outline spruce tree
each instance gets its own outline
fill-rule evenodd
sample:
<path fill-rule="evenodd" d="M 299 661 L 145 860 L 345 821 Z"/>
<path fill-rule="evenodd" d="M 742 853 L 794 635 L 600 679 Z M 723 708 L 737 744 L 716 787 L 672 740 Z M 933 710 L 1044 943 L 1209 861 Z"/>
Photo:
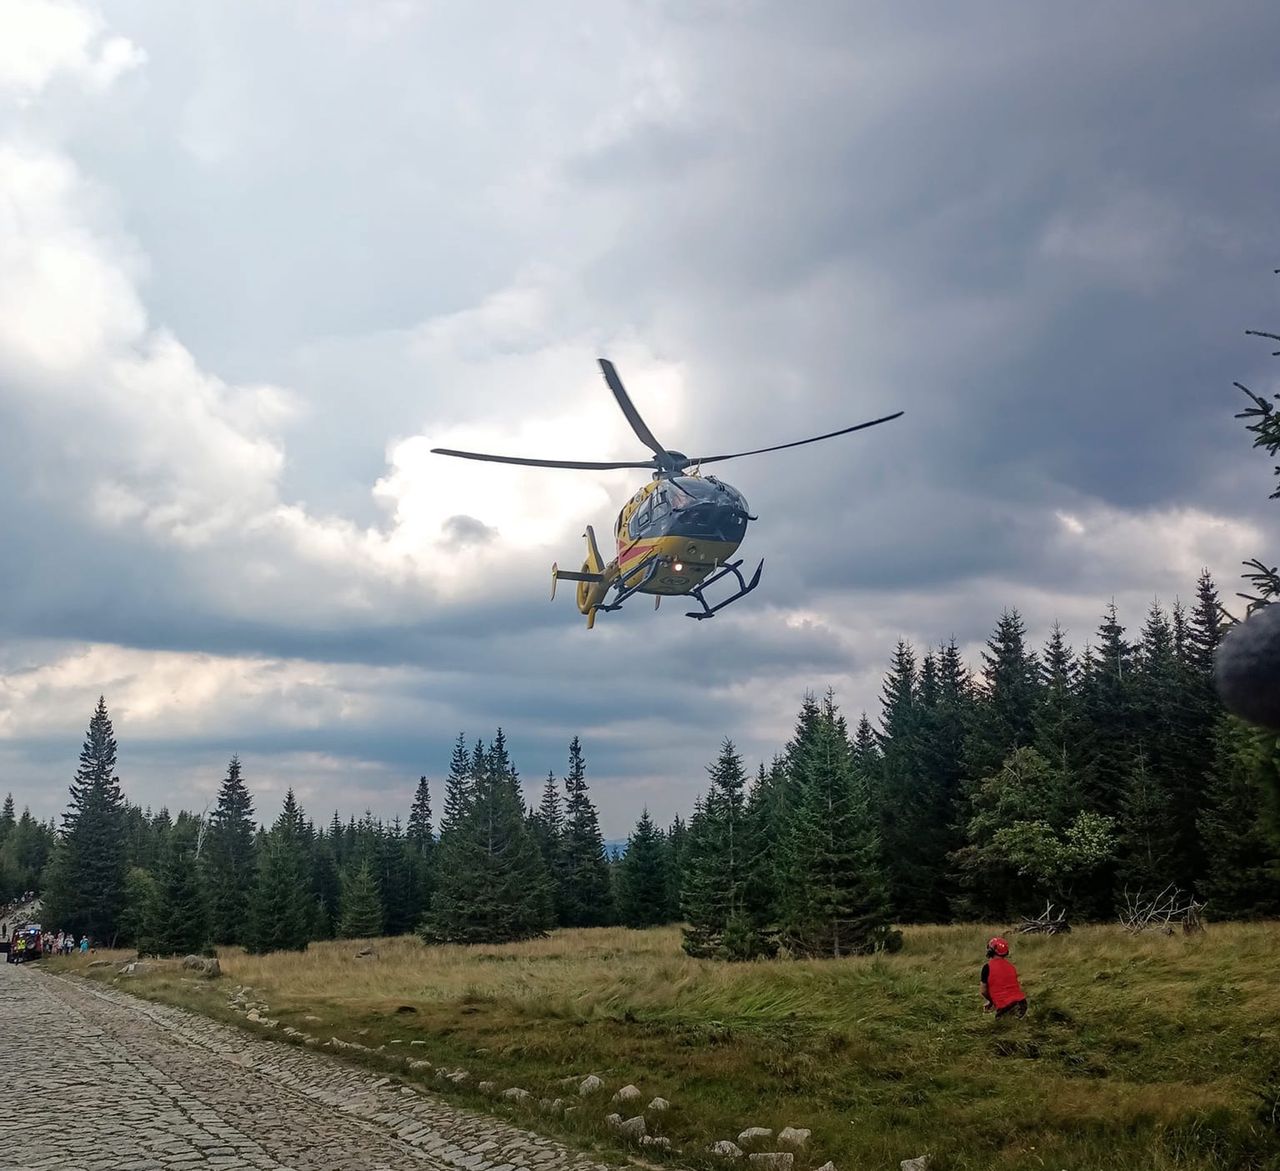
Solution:
<path fill-rule="evenodd" d="M 983 652 L 982 685 L 975 705 L 973 727 L 966 742 L 966 767 L 969 775 L 983 775 L 992 771 L 1015 749 L 1030 746 L 1034 738 L 1034 719 L 1039 700 L 1039 667 L 1036 657 L 1026 646 L 1026 627 L 1018 611 L 1014 609 L 1003 613 Z"/>
<path fill-rule="evenodd" d="M 1098 643 L 1091 653 L 1080 683 L 1081 708 L 1088 732 L 1083 754 L 1082 776 L 1087 804 L 1100 813 L 1113 816 L 1119 808 L 1136 749 L 1135 727 L 1133 647 L 1124 639 L 1124 627 L 1119 624 L 1116 606 L 1110 603 L 1098 632 Z"/>
<path fill-rule="evenodd" d="M 779 916 L 782 940 L 793 954 L 838 957 L 869 952 L 888 942 L 889 909 L 887 891 L 878 860 L 878 838 L 869 805 L 869 793 L 856 776 L 846 727 L 828 693 L 817 717 L 789 757 L 794 796 L 787 813 L 787 831 L 783 845 Z M 936 688 L 936 675 L 929 685 Z"/>
<path fill-rule="evenodd" d="M 432 905 L 419 930 L 426 942 L 491 943 L 515 941 L 543 935 L 553 924 L 550 882 L 538 849 L 527 829 L 518 781 L 500 730 L 489 750 L 471 758 L 471 785 L 464 814 L 440 841 L 439 879 Z"/>
<path fill-rule="evenodd" d="M 383 932 L 384 911 L 377 878 L 370 860 L 366 857 L 354 871 L 349 871 L 343 875 L 340 917 L 337 930 L 341 938 L 366 938 L 380 936 Z"/>
<path fill-rule="evenodd" d="M 668 908 L 666 918 L 668 922 L 680 919 L 683 899 L 686 853 L 688 830 L 686 823 L 677 814 L 668 830 L 666 836 L 668 860 Z"/>
<path fill-rule="evenodd" d="M 6 796 L 0 811 L 0 847 L 4 844 L 16 825 L 15 806 L 13 795 L 10 791 Z"/>
<path fill-rule="evenodd" d="M 309 869 L 304 840 L 305 822 L 291 787 L 271 831 L 262 837 L 257 850 L 258 870 L 255 888 L 250 901 L 248 929 L 245 945 L 250 952 L 260 954 L 280 950 L 305 950 L 314 924 L 315 903 L 309 888 Z"/>
<path fill-rule="evenodd" d="M 436 842 L 433 830 L 429 786 L 426 776 L 420 776 L 410 814 L 405 844 L 406 850 L 406 871 L 409 885 L 408 900 L 409 929 L 415 928 L 430 905 L 435 885 L 436 869 Z"/>
<path fill-rule="evenodd" d="M 70 805 L 63 817 L 62 836 L 51 872 L 51 885 L 46 897 L 46 917 L 78 935 L 87 934 L 94 941 L 109 944 L 116 935 L 117 921 L 124 904 L 126 850 L 123 797 L 115 771 L 117 746 L 104 698 L 99 698 L 80 755 L 80 763 L 70 790 Z"/>
<path fill-rule="evenodd" d="M 1205 787 L 1199 821 L 1209 862 L 1200 889 L 1212 916 L 1222 918 L 1273 917 L 1280 913 L 1280 836 L 1266 806 L 1265 786 L 1269 773 L 1274 776 L 1275 739 L 1225 715 L 1217 722 L 1214 762 Z"/>
<path fill-rule="evenodd" d="M 614 921 L 609 869 L 596 809 L 590 799 L 585 774 L 585 762 L 579 738 L 574 736 L 569 749 L 569 770 L 565 780 L 566 796 L 559 898 L 560 923 L 565 926 L 600 926 Z"/>
<path fill-rule="evenodd" d="M 157 883 L 152 873 L 136 865 L 127 872 L 125 886 L 125 899 L 119 922 L 118 944 L 145 950 L 147 943 L 147 927 L 154 917 L 152 908 L 157 895 Z"/>
<path fill-rule="evenodd" d="M 618 903 L 622 924 L 634 928 L 645 928 L 667 922 L 669 913 L 669 880 L 666 845 L 661 831 L 654 824 L 646 807 L 628 840 L 627 847 L 618 867 Z"/>
<path fill-rule="evenodd" d="M 1174 881 L 1176 844 L 1170 832 L 1172 821 L 1171 798 L 1168 787 L 1151 767 L 1145 749 L 1138 747 L 1125 786 L 1119 812 L 1121 858 L 1117 867 L 1117 879 L 1121 887 L 1134 893 L 1143 892 L 1153 896 Z"/>
<path fill-rule="evenodd" d="M 530 826 L 549 873 L 555 874 L 561 863 L 564 818 L 558 782 L 553 771 L 549 771 L 543 787 L 539 804 L 531 813 Z"/>
<path fill-rule="evenodd" d="M 923 813 L 920 802 L 919 745 L 920 720 L 918 670 L 914 652 L 908 644 L 899 640 L 882 686 L 882 710 L 878 736 L 880 749 L 879 776 L 872 778 L 873 806 L 877 814 L 891 905 L 896 916 L 911 919 L 918 892 L 927 884 L 934 860 L 921 855 L 918 830 Z M 802 719 L 793 744 L 804 740 L 806 722 L 816 723 L 818 714 L 816 703 L 806 719 L 802 709 Z"/>
<path fill-rule="evenodd" d="M 201 860 L 208 892 L 210 930 L 213 943 L 223 945 L 242 942 L 247 926 L 248 908 L 256 877 L 253 810 L 252 798 L 243 780 L 238 756 L 231 756 L 226 777 L 221 785 L 217 802 L 201 852 Z"/>
<path fill-rule="evenodd" d="M 413 872 L 411 855 L 406 848 L 406 840 L 397 815 L 389 825 L 384 827 L 378 841 L 378 859 L 377 876 L 382 898 L 384 920 L 381 933 L 394 936 L 407 933 L 416 927 L 419 917 L 413 904 Z"/>
<path fill-rule="evenodd" d="M 196 859 L 196 827 L 193 819 L 189 819 L 169 834 L 155 887 L 154 896 L 150 901 L 138 950 L 161 956 L 200 953 L 209 943 L 209 920 Z"/>
<path fill-rule="evenodd" d="M 705 798 L 697 804 L 689 828 L 685 851 L 683 909 L 688 924 L 684 932 L 684 948 L 690 955 L 730 959 L 748 959 L 774 950 L 766 932 L 769 908 L 753 902 L 755 842 L 746 808 L 746 778 L 741 758 L 730 740 L 724 740 L 718 760 L 708 768 L 710 786 Z"/>
<path fill-rule="evenodd" d="M 1077 691 L 1079 676 L 1079 668 L 1060 623 L 1054 621 L 1049 639 L 1040 658 L 1040 684 L 1038 701 L 1033 716 L 1034 745 L 1043 757 L 1061 770 L 1074 769 L 1077 765 L 1082 729 Z"/>
<path fill-rule="evenodd" d="M 340 869 L 334 852 L 331 826 L 330 831 L 319 837 L 313 845 L 309 855 L 309 890 L 313 906 L 309 934 L 310 938 L 325 939 L 334 937 L 340 913 L 341 889 Z M 338 839 L 342 839 L 342 828 L 339 824 Z"/>
<path fill-rule="evenodd" d="M 464 734 L 459 733 L 453 749 L 448 773 L 446 777 L 444 803 L 440 826 L 440 839 L 442 845 L 447 835 L 460 825 L 466 817 L 473 795 L 473 758 L 467 751 Z"/>

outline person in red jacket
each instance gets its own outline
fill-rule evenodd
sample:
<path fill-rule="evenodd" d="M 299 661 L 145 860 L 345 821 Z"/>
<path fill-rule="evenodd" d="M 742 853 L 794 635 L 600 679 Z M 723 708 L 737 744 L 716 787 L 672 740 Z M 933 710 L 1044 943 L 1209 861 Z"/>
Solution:
<path fill-rule="evenodd" d="M 994 937 L 988 941 L 987 961 L 982 968 L 980 978 L 981 991 L 985 1002 L 984 1011 L 994 1010 L 997 1017 L 1009 1015 L 1025 1016 L 1028 1006 L 1026 997 L 1019 983 L 1016 968 L 1008 958 L 1010 948 L 1006 940 L 1000 937 Z"/>

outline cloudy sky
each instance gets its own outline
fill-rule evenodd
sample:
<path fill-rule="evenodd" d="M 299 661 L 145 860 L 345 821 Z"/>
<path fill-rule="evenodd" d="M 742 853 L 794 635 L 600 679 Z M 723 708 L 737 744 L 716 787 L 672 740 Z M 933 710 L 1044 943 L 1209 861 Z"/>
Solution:
<path fill-rule="evenodd" d="M 175 4 L 170 0 L 0 0 L 0 786 L 43 817 L 60 811 L 92 704 L 104 692 L 116 723 L 125 790 L 143 804 L 203 807 L 235 751 L 268 817 L 290 783 L 311 812 L 405 812 L 417 775 L 442 776 L 453 737 L 504 727 L 531 792 L 580 733 L 606 833 L 622 837 L 644 803 L 663 820 L 688 809 L 723 735 L 756 761 L 782 743 L 804 690 L 833 686 L 847 711 L 876 710 L 880 674 L 895 642 L 959 639 L 972 660 L 1002 607 L 1018 606 L 1038 638 L 1057 617 L 1083 645 L 1112 596 L 1132 627 L 1155 596 L 1172 603 L 1207 565 L 1230 590 L 1239 562 L 1267 545 L 1269 469 L 1234 421 L 1232 380 L 1274 382 L 1266 350 L 1242 331 L 1276 326 L 1280 7 L 1260 2 L 1048 5 L 648 0 L 481 5 L 452 0 L 281 0 Z M 606 531 L 637 475 L 510 469 L 431 457 L 432 445 L 592 460 L 643 456 L 599 378 L 595 357 L 612 356 L 658 437 L 682 450 L 731 450 L 798 438 L 904 408 L 907 417 L 873 432 L 722 467 L 760 515 L 742 552 L 768 562 L 753 598 L 704 624 L 640 603 L 587 629 L 568 596 L 548 602 L 549 563 L 575 564 L 586 522 Z"/>

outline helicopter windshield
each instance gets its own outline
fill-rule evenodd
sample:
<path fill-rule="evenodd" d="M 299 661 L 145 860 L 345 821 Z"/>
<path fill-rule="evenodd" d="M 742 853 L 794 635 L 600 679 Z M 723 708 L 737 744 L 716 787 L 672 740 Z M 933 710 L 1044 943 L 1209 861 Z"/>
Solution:
<path fill-rule="evenodd" d="M 679 476 L 669 479 L 672 490 L 671 505 L 677 511 L 703 504 L 726 505 L 740 509 L 745 513 L 749 511 L 746 500 L 738 490 L 712 477 Z"/>

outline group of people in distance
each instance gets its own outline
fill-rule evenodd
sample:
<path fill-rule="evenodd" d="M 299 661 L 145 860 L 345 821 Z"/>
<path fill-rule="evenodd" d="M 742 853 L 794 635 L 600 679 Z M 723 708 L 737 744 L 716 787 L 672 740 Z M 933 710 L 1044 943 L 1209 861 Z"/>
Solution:
<path fill-rule="evenodd" d="M 38 924 L 14 924 L 12 939 L 8 934 L 8 923 L 0 923 L 0 942 L 8 940 L 7 958 L 9 962 L 17 963 L 43 956 L 56 955 L 68 956 L 79 950 L 83 955 L 91 949 L 88 935 L 83 935 L 77 940 L 73 932 L 43 932 Z"/>

